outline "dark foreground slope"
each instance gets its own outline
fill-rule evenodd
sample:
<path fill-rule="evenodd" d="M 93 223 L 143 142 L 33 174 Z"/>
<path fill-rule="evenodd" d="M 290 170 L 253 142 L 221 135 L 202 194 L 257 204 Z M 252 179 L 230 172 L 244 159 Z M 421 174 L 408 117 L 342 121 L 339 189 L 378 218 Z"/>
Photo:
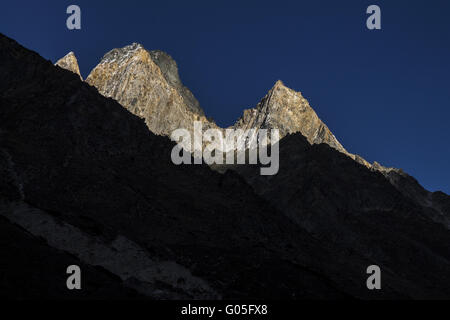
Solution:
<path fill-rule="evenodd" d="M 10 291 L 13 297 L 51 297 L 64 288 L 65 274 L 61 275 L 69 263 L 78 263 L 98 280 L 93 287 L 87 279 L 83 290 L 110 297 L 191 298 L 369 298 L 450 297 L 449 233 L 442 225 L 431 222 L 422 210 L 394 189 L 385 178 L 366 169 L 326 145 L 310 146 L 300 134 L 282 139 L 279 175 L 268 178 L 253 177 L 251 167 L 242 168 L 242 174 L 255 188 L 250 187 L 238 174 L 230 171 L 221 175 L 204 166 L 176 166 L 171 163 L 170 152 L 173 145 L 168 139 L 152 134 L 143 122 L 113 100 L 104 97 L 74 74 L 56 67 L 35 53 L 25 49 L 9 38 L 0 35 L 0 212 L 3 226 L 11 235 L 11 239 L 0 243 L 14 263 L 0 264 L 2 291 Z M 381 265 L 383 272 L 383 290 L 374 292 L 366 289 L 366 267 L 372 264 Z M 52 266 L 42 279 L 24 261 L 23 254 L 11 249 L 15 244 L 42 258 L 34 269 L 43 270 L 44 263 Z M 13 283 L 20 273 L 27 286 Z"/>
<path fill-rule="evenodd" d="M 239 166 L 232 168 L 237 171 L 253 186 L 256 193 L 269 202 L 317 240 L 338 254 L 339 258 L 351 262 L 356 256 L 366 259 L 379 266 L 383 271 L 384 284 L 403 289 L 409 296 L 417 298 L 450 298 L 450 231 L 446 224 L 437 220 L 434 212 L 400 191 L 380 172 L 371 170 L 324 144 L 310 145 L 302 135 L 293 133 L 280 141 L 280 165 L 279 174 L 272 176 L 260 176 L 257 166 Z M 444 200 L 448 195 L 442 194 Z"/>

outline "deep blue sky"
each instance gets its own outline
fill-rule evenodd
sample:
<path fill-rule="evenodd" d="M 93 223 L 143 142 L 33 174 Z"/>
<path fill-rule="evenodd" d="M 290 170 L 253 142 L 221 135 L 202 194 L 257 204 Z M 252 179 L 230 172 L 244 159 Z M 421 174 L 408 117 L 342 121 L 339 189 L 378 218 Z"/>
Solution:
<path fill-rule="evenodd" d="M 255 106 L 279 78 L 289 87 L 302 92 L 321 118 L 349 151 L 359 154 L 370 161 L 376 160 L 384 165 L 402 168 L 417 178 L 421 184 L 432 191 L 441 190 L 450 195 L 450 155 L 449 140 L 450 92 L 449 88 L 450 58 L 450 0 L 421 1 L 404 0 L 386 1 L 345 0 L 337 1 L 217 1 L 138 1 L 134 0 L 106 1 L 25 1 L 2 1 L 0 13 L 0 31 L 53 62 L 73 50 L 78 58 L 83 77 L 99 62 L 104 53 L 115 47 L 120 47 L 135 42 L 141 43 L 148 49 L 161 49 L 172 55 L 178 64 L 182 80 L 199 100 L 207 115 L 211 116 L 221 125 L 230 125 L 239 117 L 243 109 Z M 365 27 L 366 9 L 369 4 L 378 4 L 382 11 L 382 31 L 370 31 Z M 70 32 L 66 27 L 66 7 L 71 4 L 80 5 L 82 13 L 82 30 Z"/>

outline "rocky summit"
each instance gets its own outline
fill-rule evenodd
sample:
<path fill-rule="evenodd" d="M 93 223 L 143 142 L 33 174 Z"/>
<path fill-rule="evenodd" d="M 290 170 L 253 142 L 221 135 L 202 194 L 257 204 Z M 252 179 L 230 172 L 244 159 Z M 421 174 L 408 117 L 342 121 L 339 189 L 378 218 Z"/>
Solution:
<path fill-rule="evenodd" d="M 215 124 L 207 120 L 198 102 L 191 92 L 183 85 L 179 77 L 176 63 L 169 55 L 161 51 L 148 51 L 141 44 L 134 43 L 126 47 L 112 50 L 105 55 L 101 61 L 92 71 L 86 79 L 87 83 L 97 88 L 102 95 L 113 98 L 134 114 L 144 119 L 149 129 L 156 134 L 170 136 L 173 130 L 180 128 L 192 130 L 194 121 L 203 121 L 205 127 L 215 127 Z"/>
<path fill-rule="evenodd" d="M 193 120 L 202 121 L 204 129 L 218 128 L 212 120 L 206 119 L 203 111 L 193 94 L 181 83 L 176 62 L 165 52 L 158 50 L 147 51 L 141 44 L 134 43 L 123 48 L 113 49 L 105 55 L 100 63 L 91 73 L 86 81 L 97 88 L 104 96 L 113 98 L 134 114 L 144 118 L 150 130 L 154 133 L 169 136 L 174 129 L 185 128 L 192 131 Z M 434 219 L 450 228 L 450 212 L 447 198 L 441 196 L 439 192 L 432 193 L 426 190 L 412 177 L 400 169 L 386 167 L 375 161 L 371 164 L 359 155 L 348 152 L 329 129 L 319 118 L 307 100 L 302 94 L 286 87 L 280 79 L 275 84 L 254 108 L 244 110 L 243 114 L 231 128 L 238 129 L 279 129 L 281 139 L 290 134 L 301 133 L 311 145 L 324 143 L 349 157 L 353 160 L 371 170 L 379 172 L 399 191 L 425 208 Z M 78 66 L 75 55 L 71 52 L 55 64 L 79 74 Z M 223 172 L 228 168 L 220 165 L 213 167 Z"/>
<path fill-rule="evenodd" d="M 190 90 L 181 83 L 177 65 L 170 55 L 160 50 L 147 50 L 140 44 L 134 43 L 127 46 L 110 50 L 87 77 L 86 82 L 97 88 L 102 95 L 113 98 L 132 113 L 145 119 L 148 127 L 153 133 L 169 136 L 174 129 L 185 128 L 192 131 L 194 121 L 202 121 L 204 129 L 213 128 L 219 128 L 211 119 L 207 119 L 199 103 Z M 345 154 L 371 168 L 369 163 L 360 157 L 347 152 L 328 128 L 319 118 L 302 94 L 287 87 L 279 80 L 255 108 L 244 110 L 243 114 L 232 127 L 236 129 L 279 129 L 281 138 L 289 134 L 299 132 L 305 136 L 311 144 L 325 143 Z M 58 66 L 79 74 L 78 64 L 72 51 L 56 63 Z"/>
<path fill-rule="evenodd" d="M 140 44 L 134 43 L 127 46 L 110 50 L 87 77 L 86 82 L 97 88 L 102 95 L 113 98 L 132 113 L 145 119 L 147 125 L 152 132 L 170 137 L 174 129 L 185 128 L 192 132 L 194 121 L 202 121 L 204 130 L 211 128 L 221 129 L 211 119 L 206 118 L 203 110 L 197 100 L 188 88 L 183 85 L 179 77 L 177 64 L 169 54 L 159 50 L 148 51 Z M 373 168 L 371 164 L 358 155 L 347 152 L 329 129 L 319 118 L 302 94 L 287 87 L 281 81 L 277 81 L 273 87 L 255 108 L 244 110 L 243 114 L 231 128 L 238 129 L 279 129 L 281 138 L 289 134 L 299 132 L 305 136 L 311 144 L 325 143 L 369 168 Z M 59 63 L 62 67 L 66 64 L 68 70 L 73 71 L 70 63 Z M 70 54 L 60 60 L 75 56 Z"/>
<path fill-rule="evenodd" d="M 311 144 L 316 144 L 325 143 L 337 150 L 345 153 L 346 151 L 329 129 L 319 118 L 302 94 L 287 87 L 279 80 L 263 99 L 261 100 L 255 108 L 245 110 L 234 126 L 236 128 L 248 129 L 252 128 L 261 129 L 278 129 L 280 133 L 280 138 L 285 137 L 286 135 L 298 132 L 305 136 Z"/>
<path fill-rule="evenodd" d="M 67 70 L 71 71 L 79 76 L 81 80 L 83 80 L 81 75 L 80 72 L 78 62 L 76 57 L 74 53 L 70 51 L 67 55 L 60 59 L 55 63 L 55 65 Z"/>

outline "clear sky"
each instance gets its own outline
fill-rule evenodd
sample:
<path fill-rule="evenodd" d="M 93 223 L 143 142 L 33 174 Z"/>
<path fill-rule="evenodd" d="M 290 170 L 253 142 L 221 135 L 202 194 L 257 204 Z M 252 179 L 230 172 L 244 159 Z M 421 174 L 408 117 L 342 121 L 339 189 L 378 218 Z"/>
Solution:
<path fill-rule="evenodd" d="M 212 116 L 219 125 L 230 125 L 239 117 L 244 108 L 254 107 L 278 79 L 304 95 L 321 118 L 350 152 L 359 154 L 371 162 L 375 160 L 384 165 L 402 168 L 415 177 L 429 190 L 441 190 L 450 195 L 450 129 L 449 125 L 450 107 L 449 73 L 450 69 L 450 0 L 414 0 L 367 1 L 363 0 L 257 1 L 212 0 L 206 1 L 139 1 L 135 0 L 107 1 L 56 0 L 27 1 L 2 1 L 0 13 L 0 31 L 53 62 L 70 51 L 75 51 L 84 78 L 109 49 L 137 42 L 142 44 L 148 49 L 161 49 L 172 55 L 178 64 L 182 81 L 191 89 L 208 116 Z M 369 31 L 366 27 L 366 8 L 373 3 L 381 7 L 382 30 Z M 66 9 L 71 3 L 81 7 L 81 30 L 71 31 L 66 28 Z"/>

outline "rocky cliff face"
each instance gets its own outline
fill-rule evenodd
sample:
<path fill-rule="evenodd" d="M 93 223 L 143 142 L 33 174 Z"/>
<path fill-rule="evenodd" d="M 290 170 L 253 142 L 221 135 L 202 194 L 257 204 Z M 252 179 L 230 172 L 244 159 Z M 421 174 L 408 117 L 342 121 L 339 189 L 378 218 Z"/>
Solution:
<path fill-rule="evenodd" d="M 157 64 L 165 78 L 168 84 L 175 88 L 182 97 L 184 102 L 189 110 L 199 115 L 204 115 L 204 112 L 199 103 L 190 90 L 182 84 L 181 80 L 179 76 L 177 64 L 176 63 L 171 56 L 164 52 L 159 50 L 153 50 L 149 52 L 151 57 L 153 61 Z"/>
<path fill-rule="evenodd" d="M 160 51 L 148 51 L 142 45 L 135 43 L 123 48 L 110 50 L 92 71 L 85 81 L 96 88 L 102 95 L 113 98 L 135 115 L 144 118 L 149 129 L 156 134 L 170 136 L 173 130 L 180 128 L 192 130 L 194 120 L 205 122 L 205 127 L 212 127 L 216 125 L 208 121 L 193 94 L 181 83 L 176 64 L 170 56 Z"/>
<path fill-rule="evenodd" d="M 156 134 L 168 136 L 177 128 L 185 128 L 192 132 L 193 128 L 193 121 L 202 121 L 204 129 L 218 128 L 215 123 L 206 119 L 204 113 L 195 97 L 182 83 L 179 76 L 177 64 L 168 54 L 158 50 L 148 51 L 142 45 L 135 43 L 123 48 L 114 49 L 107 53 L 86 79 L 88 83 L 96 87 L 102 95 L 115 99 L 123 106 L 137 116 L 144 118 L 149 129 Z M 255 108 L 245 110 L 242 115 L 232 127 L 236 129 L 279 129 L 281 138 L 294 133 L 301 133 L 311 145 L 324 143 L 342 153 L 371 170 L 380 172 L 401 192 L 424 207 L 430 209 L 430 213 L 436 220 L 450 227 L 450 211 L 447 203 L 442 201 L 440 196 L 432 194 L 419 185 L 416 180 L 400 169 L 385 167 L 376 162 L 370 163 L 360 156 L 347 151 L 323 122 L 319 118 L 302 94 L 285 86 L 281 81 L 277 81 L 273 87 Z M 75 55 L 71 52 L 55 64 L 79 75 L 79 68 Z M 217 165 L 218 170 L 227 170 Z"/>
<path fill-rule="evenodd" d="M 174 129 L 185 128 L 192 131 L 194 121 L 202 121 L 205 129 L 212 128 L 218 128 L 214 123 L 205 118 L 204 113 L 195 97 L 181 82 L 176 63 L 168 54 L 158 50 L 148 51 L 142 45 L 135 43 L 123 48 L 113 49 L 104 56 L 102 60 L 92 71 L 87 78 L 86 82 L 96 87 L 102 95 L 113 98 L 134 114 L 144 118 L 150 130 L 154 133 L 169 136 Z M 290 133 L 300 132 L 307 137 L 310 143 L 325 143 L 342 152 L 347 152 L 324 123 L 320 120 L 305 98 L 301 94 L 284 86 L 279 80 L 269 92 L 254 109 L 245 110 L 243 115 L 233 127 L 243 129 L 279 129 L 281 138 Z M 57 63 L 71 71 L 73 63 L 64 62 L 74 58 L 74 54 L 69 54 Z"/>
<path fill-rule="evenodd" d="M 412 177 L 400 169 L 385 167 L 376 162 L 370 163 L 360 156 L 347 151 L 323 122 L 318 117 L 302 94 L 285 86 L 280 80 L 274 86 L 255 108 L 245 110 L 242 116 L 233 127 L 235 128 L 248 129 L 254 128 L 261 129 L 280 129 L 280 139 L 290 134 L 299 133 L 303 135 L 311 145 L 324 143 L 344 154 L 356 162 L 375 172 L 380 172 L 397 190 L 428 211 L 428 215 L 436 221 L 443 224 L 450 229 L 450 212 L 447 198 L 438 193 L 432 193 L 426 190 Z"/>
<path fill-rule="evenodd" d="M 134 43 L 126 47 L 113 49 L 105 55 L 101 61 L 92 71 L 85 81 L 96 88 L 102 95 L 113 98 L 132 113 L 145 119 L 147 125 L 152 132 L 170 137 L 173 130 L 180 128 L 184 128 L 193 132 L 193 121 L 203 121 L 203 129 L 214 128 L 224 130 L 220 128 L 212 121 L 206 118 L 199 103 L 189 89 L 184 86 L 180 79 L 176 62 L 165 52 L 158 50 L 148 51 L 141 44 Z M 378 165 L 374 167 L 360 156 L 347 152 L 329 129 L 319 118 L 302 94 L 285 86 L 281 81 L 277 81 L 274 86 L 258 104 L 255 108 L 245 110 L 242 117 L 232 126 L 236 129 L 279 129 L 281 139 L 286 135 L 299 132 L 305 136 L 311 144 L 325 143 L 369 168 L 375 169 L 380 168 L 389 169 Z M 79 74 L 78 64 L 75 55 L 71 52 L 55 64 L 73 72 Z"/>
<path fill-rule="evenodd" d="M 249 128 L 264 129 L 278 129 L 280 132 L 280 138 L 290 134 L 299 132 L 306 137 L 308 141 L 312 144 L 326 143 L 337 150 L 345 153 L 346 151 L 324 123 L 320 120 L 315 112 L 310 106 L 308 102 L 300 93 L 286 87 L 281 81 L 277 81 L 274 86 L 255 108 L 245 110 L 243 116 L 235 123 L 234 128 L 251 129 Z"/>
<path fill-rule="evenodd" d="M 259 102 L 255 108 L 244 110 L 243 114 L 232 127 L 236 128 L 247 129 L 253 128 L 262 129 L 278 129 L 280 132 L 280 139 L 289 134 L 300 133 L 305 136 L 310 144 L 319 144 L 324 143 L 340 152 L 345 154 L 355 161 L 369 168 L 376 170 L 379 168 L 389 169 L 379 165 L 375 168 L 368 162 L 360 156 L 347 151 L 325 124 L 319 118 L 314 110 L 300 92 L 297 92 L 287 87 L 279 79 L 263 99 Z"/>
<path fill-rule="evenodd" d="M 80 77 L 81 80 L 83 80 L 81 75 L 80 72 L 78 62 L 76 57 L 74 53 L 70 51 L 67 55 L 57 61 L 55 64 L 56 65 L 62 68 L 70 71 L 76 74 Z"/>

